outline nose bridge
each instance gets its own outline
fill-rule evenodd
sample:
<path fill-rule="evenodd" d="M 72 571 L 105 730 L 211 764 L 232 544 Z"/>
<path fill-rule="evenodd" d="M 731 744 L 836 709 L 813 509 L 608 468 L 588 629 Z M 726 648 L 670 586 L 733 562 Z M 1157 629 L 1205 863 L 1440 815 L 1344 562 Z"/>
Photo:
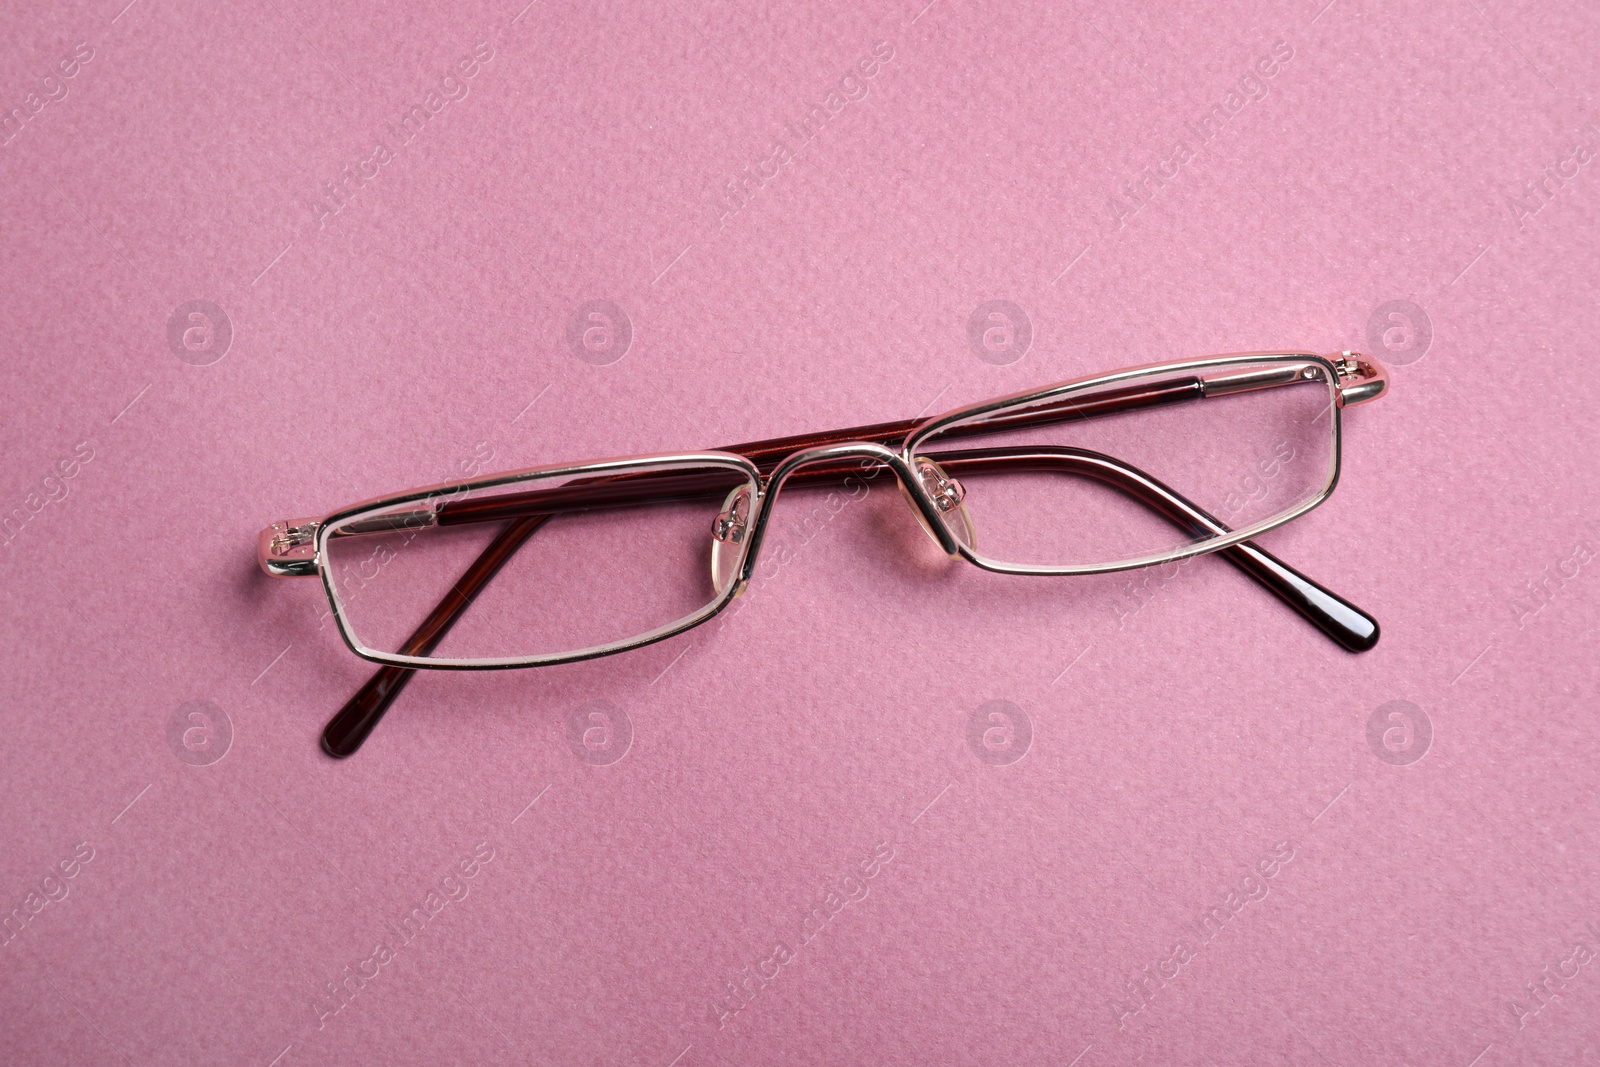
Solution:
<path fill-rule="evenodd" d="M 803 450 L 784 459 L 765 479 L 762 494 L 763 498 L 748 558 L 752 564 L 759 551 L 773 503 L 791 477 L 804 468 L 825 465 L 849 464 L 851 460 L 866 461 L 887 467 L 898 482 L 908 500 L 921 515 L 924 525 L 947 553 L 956 554 L 958 550 L 954 537 L 947 531 L 935 505 L 902 455 L 880 444 L 868 441 L 848 441 Z"/>
<path fill-rule="evenodd" d="M 843 464 L 852 460 L 869 461 L 889 467 L 896 477 L 904 481 L 904 463 L 899 454 L 882 445 L 867 441 L 848 441 L 802 450 L 787 457 L 767 476 L 764 489 L 769 495 L 776 494 L 789 477 L 803 468 L 829 464 Z"/>

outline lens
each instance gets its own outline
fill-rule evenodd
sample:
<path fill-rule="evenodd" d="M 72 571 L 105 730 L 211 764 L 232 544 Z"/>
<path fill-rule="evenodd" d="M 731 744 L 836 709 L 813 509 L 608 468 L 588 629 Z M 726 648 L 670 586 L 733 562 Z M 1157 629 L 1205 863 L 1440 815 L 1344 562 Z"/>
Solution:
<path fill-rule="evenodd" d="M 374 652 L 466 664 L 559 657 L 599 651 L 665 632 L 710 612 L 726 594 L 720 588 L 742 561 L 748 517 L 748 494 L 735 515 L 726 515 L 726 502 L 738 500 L 750 481 L 740 467 L 642 467 L 529 479 L 469 492 L 445 491 L 424 500 L 382 507 L 340 520 L 329 528 L 322 562 L 345 626 L 355 644 Z"/>
<path fill-rule="evenodd" d="M 932 462 L 953 487 L 942 495 L 941 510 L 965 513 L 950 529 L 980 561 L 1022 568 L 1102 568 L 1155 562 L 1238 531 L 1259 530 L 1284 520 L 1327 495 L 1336 470 L 1335 385 L 1325 364 L 1298 355 L 1155 371 L 982 413 L 942 428 L 916 444 L 917 460 Z"/>

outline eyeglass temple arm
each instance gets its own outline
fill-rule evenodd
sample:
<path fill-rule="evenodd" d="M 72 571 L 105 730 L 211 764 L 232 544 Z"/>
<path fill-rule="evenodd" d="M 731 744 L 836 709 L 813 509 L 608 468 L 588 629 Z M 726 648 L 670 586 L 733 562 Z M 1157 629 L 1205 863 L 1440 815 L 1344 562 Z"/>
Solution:
<path fill-rule="evenodd" d="M 955 426 L 939 433 L 941 440 L 1051 424 L 1074 419 L 1084 419 L 1143 409 L 1152 406 L 1206 398 L 1206 381 L 1196 375 L 1103 392 L 1087 399 L 1060 401 L 976 423 Z M 921 418 L 873 424 L 824 433 L 804 434 L 739 444 L 724 449 L 749 457 L 765 474 L 795 452 L 845 443 L 863 441 L 896 446 L 927 420 Z"/>
<path fill-rule="evenodd" d="M 724 494 L 744 480 L 737 471 L 682 471 L 664 470 L 588 478 L 561 486 L 498 495 L 477 500 L 447 501 L 431 508 L 385 515 L 364 523 L 348 524 L 334 532 L 334 536 L 380 532 L 435 525 L 441 526 L 519 518 L 532 514 L 556 514 L 579 510 L 669 503 Z M 1051 404 L 953 429 L 941 439 L 1049 424 L 1075 418 L 1088 418 L 1206 397 L 1207 381 L 1191 376 L 1120 390 L 1079 402 Z M 849 442 L 899 443 L 920 423 L 904 421 L 737 445 L 725 450 L 746 456 L 765 474 L 790 454 L 821 446 Z M 827 482 L 863 469 L 858 461 L 835 466 L 804 468 L 790 479 L 791 484 Z M 1289 384 L 1297 380 L 1297 367 L 1296 373 L 1273 384 Z"/>
<path fill-rule="evenodd" d="M 941 440 L 1115 414 L 1170 403 L 1225 396 L 1261 389 L 1301 384 L 1303 364 L 1293 364 L 1186 376 L 1098 392 L 1087 398 L 1044 402 L 1032 408 L 952 427 L 941 432 Z M 645 490 L 654 484 L 651 494 L 663 502 L 697 496 L 696 487 L 687 487 L 686 475 L 664 472 L 587 480 L 556 489 L 536 491 L 546 511 L 586 509 L 614 504 L 634 506 L 648 499 Z M 764 475 L 771 472 L 784 458 L 801 450 L 854 441 L 898 444 L 924 421 L 914 419 L 874 424 L 819 434 L 806 434 L 746 443 L 722 449 L 748 457 Z M 488 500 L 447 503 L 437 509 L 385 516 L 365 532 L 347 524 L 334 536 L 526 515 L 525 493 Z M 259 535 L 259 560 L 264 571 L 277 576 L 311 575 L 316 520 L 275 522 Z M 1387 373 L 1382 366 L 1357 353 L 1346 352 L 1330 358 L 1337 369 L 1339 396 L 1344 407 L 1367 402 L 1387 392 Z M 720 473 L 698 476 L 709 481 L 728 478 Z"/>
<path fill-rule="evenodd" d="M 740 481 L 737 473 L 657 471 L 586 479 L 559 487 L 438 505 L 434 518 L 421 511 L 383 517 L 383 530 L 405 525 L 446 525 L 520 517 L 535 511 L 545 513 L 681 501 L 727 491 Z M 940 433 L 940 441 L 1074 420 L 1093 418 L 1161 405 L 1304 383 L 1299 363 L 1282 367 L 1183 377 L 1101 392 L 1087 399 L 1046 402 L 1028 409 L 953 427 Z M 917 420 L 902 420 L 819 434 L 800 435 L 732 446 L 723 450 L 749 457 L 764 474 L 795 452 L 846 442 L 900 443 L 921 423 Z M 831 470 L 797 471 L 796 479 L 815 482 L 834 476 Z M 349 533 L 368 532 L 345 526 Z"/>
<path fill-rule="evenodd" d="M 1051 471 L 1093 478 L 1139 500 L 1197 538 L 1217 536 L 1231 532 L 1229 527 L 1162 482 L 1115 458 L 1087 450 L 1052 446 L 1013 446 L 928 454 L 949 475 L 1017 472 L 1030 470 Z M 1248 540 L 1214 552 L 1262 585 L 1341 646 L 1352 652 L 1367 651 L 1376 645 L 1381 631 L 1375 618 Z"/>
<path fill-rule="evenodd" d="M 1088 397 L 1046 401 L 1034 407 L 940 430 L 940 440 L 1112 415 L 1171 403 L 1223 397 L 1263 389 L 1307 384 L 1301 374 L 1305 364 L 1290 364 L 1237 371 L 1223 370 L 1098 391 Z M 748 457 L 766 474 L 791 453 L 860 440 L 896 446 L 927 420 L 920 418 L 875 424 L 819 434 L 806 434 L 746 443 L 723 449 Z M 1386 368 L 1362 354 L 1348 351 L 1327 357 L 1336 366 L 1339 402 L 1344 408 L 1371 401 L 1387 393 L 1388 379 Z"/>
<path fill-rule="evenodd" d="M 549 519 L 550 515 L 531 515 L 513 520 L 500 531 L 400 649 L 402 655 L 426 656 L 434 649 L 483 588 L 532 534 Z M 382 665 L 327 724 L 321 739 L 322 748 L 330 757 L 343 758 L 354 753 L 375 727 L 415 671 L 410 668 Z"/>
<path fill-rule="evenodd" d="M 1057 470 L 1096 478 L 1140 500 L 1197 536 L 1226 532 L 1226 526 L 1172 490 L 1127 464 L 1086 450 L 1020 447 L 937 453 L 936 460 L 949 473 L 983 473 L 1037 469 Z M 1370 615 L 1248 541 L 1217 553 L 1272 592 L 1335 641 L 1351 651 L 1365 651 L 1377 643 L 1379 626 Z M 456 521 L 510 520 L 401 649 L 403 655 L 427 656 L 497 571 L 552 514 L 526 514 L 526 507 L 555 505 L 555 500 L 522 500 L 523 513 L 462 516 Z M 327 755 L 343 759 L 359 749 L 416 669 L 383 664 L 326 725 L 321 743 Z M 826 484 L 864 473 L 858 462 L 804 468 L 790 477 L 790 484 Z M 630 476 L 614 477 L 612 484 L 579 487 L 610 503 L 620 504 L 625 492 L 637 503 L 646 500 L 648 474 L 623 487 L 613 484 Z M 697 489 L 695 496 L 726 492 L 726 482 Z M 563 498 L 562 511 L 583 506 Z M 678 500 L 690 495 L 680 486 Z M 524 499 L 538 494 L 516 494 Z"/>

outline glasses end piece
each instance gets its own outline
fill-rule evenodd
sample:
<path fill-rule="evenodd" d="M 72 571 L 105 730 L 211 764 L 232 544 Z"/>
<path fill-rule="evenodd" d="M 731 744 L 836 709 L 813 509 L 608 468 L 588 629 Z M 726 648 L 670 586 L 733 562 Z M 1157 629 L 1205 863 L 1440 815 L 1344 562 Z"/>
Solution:
<path fill-rule="evenodd" d="M 299 519 L 274 522 L 258 534 L 258 563 L 263 572 L 273 577 L 313 576 L 317 574 L 316 541 L 320 521 L 316 519 Z"/>
<path fill-rule="evenodd" d="M 1388 393 L 1390 378 L 1387 368 L 1371 357 L 1361 353 L 1348 350 L 1330 358 L 1338 371 L 1340 407 L 1348 407 L 1372 401 Z"/>

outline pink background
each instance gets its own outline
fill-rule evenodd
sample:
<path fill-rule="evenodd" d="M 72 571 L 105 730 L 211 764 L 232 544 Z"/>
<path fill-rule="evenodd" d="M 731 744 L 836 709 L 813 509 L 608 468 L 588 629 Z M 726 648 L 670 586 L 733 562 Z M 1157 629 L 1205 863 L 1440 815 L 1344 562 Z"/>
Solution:
<path fill-rule="evenodd" d="M 93 53 L 0 150 L 1 511 L 28 514 L 2 547 L 0 910 L 32 917 L 0 947 L 0 1061 L 15 1063 L 1105 1064 L 1190 1062 L 1483 1064 L 1600 1062 L 1600 799 L 1595 788 L 1599 389 L 1595 364 L 1599 14 L 1526 0 L 1194 2 L 1166 12 L 1109 4 L 635 5 L 471 2 L 428 13 L 344 3 L 12 2 L 0 58 L 0 109 L 21 108 L 80 41 Z M 626 656 L 539 671 L 419 676 L 357 757 L 335 763 L 317 749 L 321 725 L 371 670 L 337 640 L 315 583 L 266 580 L 253 561 L 261 526 L 438 479 L 487 450 L 495 468 L 717 444 L 911 415 L 1135 362 L 1278 346 L 1367 347 L 1369 318 L 1390 300 L 1411 301 L 1431 323 L 1431 345 L 1396 337 L 1393 396 L 1348 414 L 1344 480 L 1328 504 L 1262 542 L 1379 617 L 1384 640 L 1365 656 L 1345 654 L 1219 560 L 1201 560 L 1176 578 L 1006 579 L 940 563 L 889 485 L 806 529 L 798 499 L 774 521 L 793 558 L 758 581 L 732 620 Z M 480 42 L 493 57 L 335 213 L 310 205 Z M 188 300 L 213 301 L 232 323 L 227 353 L 199 367 L 168 346 L 167 319 Z M 565 339 L 570 316 L 598 298 L 624 309 L 633 341 L 609 366 L 580 359 Z M 974 308 L 1012 300 L 1032 324 L 1032 347 L 1004 366 L 977 357 L 966 332 Z M 222 760 L 193 766 L 167 726 L 189 701 L 214 703 L 234 733 Z M 966 740 L 973 714 L 999 699 L 1033 732 L 1022 759 L 996 766 Z M 883 40 L 894 55 L 809 142 L 787 130 Z M 408 944 L 389 930 L 481 841 L 493 854 Z M 1188 129 L 1280 43 L 1293 53 L 1210 141 Z M 865 893 L 800 945 L 799 917 L 881 844 Z M 1259 859 L 1293 854 L 1213 938 L 1187 925 L 1238 888 Z M 598 700 L 630 745 L 583 760 L 568 724 Z M 711 1004 L 783 940 L 794 958 L 726 1019 Z M 382 940 L 399 946 L 335 1015 L 326 992 Z M 718 191 L 772 155 L 787 140 L 776 174 L 735 210 Z M 37 913 L 26 902 L 81 842 L 92 855 Z M 1369 719 L 1401 700 L 1415 729 L 1368 744 Z M 1178 170 L 1139 207 L 1124 186 L 1165 162 Z M 92 459 L 45 483 L 82 442 Z"/>

